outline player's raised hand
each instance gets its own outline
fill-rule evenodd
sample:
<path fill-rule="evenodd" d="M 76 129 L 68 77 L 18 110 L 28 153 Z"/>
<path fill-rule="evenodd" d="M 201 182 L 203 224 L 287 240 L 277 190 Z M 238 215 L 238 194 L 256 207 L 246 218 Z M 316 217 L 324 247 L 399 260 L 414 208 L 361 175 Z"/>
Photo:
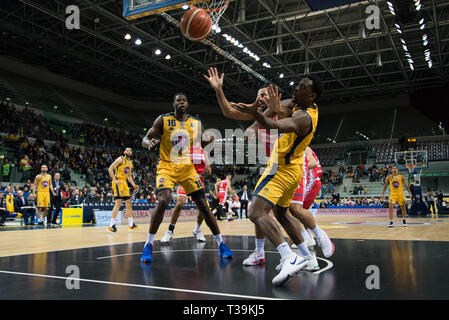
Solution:
<path fill-rule="evenodd" d="M 268 94 L 262 98 L 268 108 L 270 108 L 272 112 L 277 113 L 280 111 L 282 94 L 278 92 L 280 91 L 278 86 L 273 87 L 273 85 L 271 85 L 267 88 Z"/>
<path fill-rule="evenodd" d="M 204 75 L 205 79 L 207 79 L 215 91 L 216 90 L 221 89 L 223 85 L 224 73 L 222 73 L 219 77 L 218 74 L 217 68 L 214 67 L 213 69 L 212 67 L 208 69 L 208 74 L 209 76 Z"/>
<path fill-rule="evenodd" d="M 257 114 L 258 109 L 259 105 L 259 101 L 260 97 L 258 97 L 255 102 L 251 104 L 239 103 L 234 103 L 232 102 L 230 103 L 231 107 L 232 107 L 237 110 L 244 113 L 248 113 L 253 115 Z"/>

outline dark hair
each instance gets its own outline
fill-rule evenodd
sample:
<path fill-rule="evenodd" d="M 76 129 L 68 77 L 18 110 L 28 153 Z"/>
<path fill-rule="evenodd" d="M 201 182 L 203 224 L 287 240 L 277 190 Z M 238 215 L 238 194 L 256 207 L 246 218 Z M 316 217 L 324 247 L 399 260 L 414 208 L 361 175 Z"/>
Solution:
<path fill-rule="evenodd" d="M 324 91 L 324 85 L 320 78 L 317 77 L 312 75 L 307 75 L 306 78 L 310 79 L 312 82 L 312 89 L 317 95 L 315 100 L 317 100 L 320 98 Z"/>
<path fill-rule="evenodd" d="M 175 101 L 177 96 L 182 95 L 186 97 L 187 100 L 187 95 L 181 92 L 176 93 L 173 97 L 173 101 Z"/>

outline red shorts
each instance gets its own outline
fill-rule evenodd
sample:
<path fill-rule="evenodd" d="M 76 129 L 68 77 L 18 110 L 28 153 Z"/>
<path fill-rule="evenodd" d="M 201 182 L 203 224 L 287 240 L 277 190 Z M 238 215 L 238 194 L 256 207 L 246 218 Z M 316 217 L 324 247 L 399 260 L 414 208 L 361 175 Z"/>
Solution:
<path fill-rule="evenodd" d="M 187 198 L 188 197 L 184 190 L 181 186 L 179 186 L 177 192 L 177 197 L 179 197 L 179 196 Z M 204 181 L 203 176 L 200 175 L 200 178 L 203 185 L 204 187 Z"/>
<path fill-rule="evenodd" d="M 219 192 L 218 194 L 219 204 L 224 206 L 226 204 L 227 198 L 227 192 Z"/>
<path fill-rule="evenodd" d="M 302 182 L 297 188 L 291 202 L 293 204 L 298 204 L 302 205 L 304 209 L 309 209 L 318 195 L 321 189 L 321 182 L 320 180 L 316 180 L 312 182 L 307 185 L 303 182 L 306 180 L 302 180 Z M 304 185 L 306 185 L 306 188 L 304 188 Z"/>

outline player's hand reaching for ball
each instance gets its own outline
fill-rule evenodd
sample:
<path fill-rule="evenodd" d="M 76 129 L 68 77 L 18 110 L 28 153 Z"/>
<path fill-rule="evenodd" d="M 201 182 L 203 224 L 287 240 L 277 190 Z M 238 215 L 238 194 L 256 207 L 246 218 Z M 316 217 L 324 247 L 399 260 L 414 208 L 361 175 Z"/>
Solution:
<path fill-rule="evenodd" d="M 281 102 L 282 94 L 278 92 L 280 91 L 278 86 L 274 87 L 271 84 L 268 88 L 268 95 L 263 97 L 262 99 L 268 107 L 269 108 L 270 108 L 273 113 L 279 113 L 281 106 Z"/>
<path fill-rule="evenodd" d="M 209 68 L 208 73 L 209 77 L 205 75 L 204 76 L 209 82 L 214 90 L 218 90 L 218 89 L 222 88 L 223 84 L 224 74 L 223 72 L 220 77 L 218 74 L 217 68 L 211 68 L 213 67 Z"/>
<path fill-rule="evenodd" d="M 254 103 L 250 104 L 238 103 L 234 103 L 232 102 L 230 103 L 233 108 L 241 112 L 250 114 L 255 115 L 257 114 L 259 105 L 259 98 L 260 100 L 259 96 Z"/>

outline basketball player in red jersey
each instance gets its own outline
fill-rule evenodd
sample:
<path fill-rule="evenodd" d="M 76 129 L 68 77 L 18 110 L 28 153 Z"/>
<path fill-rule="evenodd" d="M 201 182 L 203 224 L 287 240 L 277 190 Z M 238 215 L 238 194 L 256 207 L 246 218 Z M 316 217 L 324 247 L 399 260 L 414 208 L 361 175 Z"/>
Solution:
<path fill-rule="evenodd" d="M 219 209 L 220 207 L 222 211 L 223 210 L 220 214 L 224 211 L 226 210 L 226 203 L 228 199 L 228 192 L 231 193 L 235 193 L 231 186 L 231 182 L 232 176 L 233 175 L 229 174 L 227 175 L 226 175 L 225 179 L 215 184 L 215 190 L 219 200 Z M 227 214 L 227 218 L 229 222 L 233 221 L 232 215 L 228 210 Z"/>
<path fill-rule="evenodd" d="M 225 96 L 222 88 L 224 75 L 222 74 L 220 78 L 216 69 L 210 68 L 208 72 L 210 77 L 205 76 L 216 92 L 218 101 L 223 114 L 227 117 L 239 120 L 253 120 L 252 115 L 245 113 L 233 108 Z M 323 251 L 323 254 L 327 257 L 331 256 L 334 250 L 334 246 L 325 232 L 319 228 L 310 212 L 300 212 L 294 207 L 289 210 L 296 213 L 295 217 L 301 217 L 301 222 L 308 228 L 316 232 L 318 242 Z M 291 111 L 295 104 L 291 99 L 281 101 L 281 108 L 274 110 L 267 105 L 264 100 L 267 95 L 268 89 L 263 87 L 258 93 L 259 109 L 264 110 L 264 115 L 276 121 L 280 119 L 283 119 L 291 116 Z M 243 265 L 254 265 L 263 264 L 265 261 L 264 247 L 265 241 L 265 236 L 255 224 L 256 234 L 256 248 L 255 252 L 251 254 L 249 258 L 245 259 Z M 306 256 L 311 255 L 304 241 L 298 248 L 302 256 Z M 314 261 L 305 269 L 312 270 L 319 268 L 315 257 Z M 260 126 L 256 121 L 249 129 L 259 131 Z M 255 134 L 249 136 L 255 137 Z M 270 145 L 270 150 L 273 148 Z M 270 136 L 270 142 L 272 140 Z"/>
<path fill-rule="evenodd" d="M 176 200 L 176 204 L 174 208 L 172 213 L 171 222 L 168 229 L 165 234 L 161 240 L 161 243 L 167 243 L 173 239 L 174 229 L 181 212 L 181 211 L 187 200 L 187 195 L 183 188 L 179 185 L 177 192 Z M 200 145 L 197 145 L 192 147 L 190 151 L 191 159 L 194 165 L 195 169 L 204 185 L 204 179 L 202 175 L 206 172 L 207 174 L 211 174 L 211 167 L 208 161 L 207 156 L 204 152 Z M 193 235 L 201 242 L 205 242 L 206 240 L 201 230 L 201 225 L 204 220 L 202 216 L 198 211 L 197 220 L 197 225 L 193 231 Z"/>

